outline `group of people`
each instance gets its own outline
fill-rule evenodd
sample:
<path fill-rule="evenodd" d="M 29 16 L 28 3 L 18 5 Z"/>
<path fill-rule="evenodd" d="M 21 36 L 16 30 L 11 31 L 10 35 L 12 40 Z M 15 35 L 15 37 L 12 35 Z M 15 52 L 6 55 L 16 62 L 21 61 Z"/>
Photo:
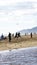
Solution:
<path fill-rule="evenodd" d="M 17 33 L 16 31 L 15 38 L 16 38 L 20 37 L 20 33 Z M 9 32 L 8 38 L 9 36 L 9 42 L 11 42 L 11 33 Z"/>
<path fill-rule="evenodd" d="M 11 36 L 13 36 L 16 38 L 21 37 L 20 32 L 18 32 L 20 33 L 16 32 L 15 37 L 13 33 L 13 35 L 11 35 L 10 31 L 8 35 L 9 41 L 10 43 L 11 41 Z M 6 39 L 8 38 L 4 37 L 3 33 L 1 36 L 1 40 Z M 32 31 L 30 35 L 31 37 L 32 39 Z"/>
<path fill-rule="evenodd" d="M 18 33 L 16 32 L 15 38 L 21 37 L 20 36 L 20 32 Z"/>
<path fill-rule="evenodd" d="M 16 31 L 15 38 L 22 37 L 20 35 L 20 31 L 18 34 Z M 9 38 L 9 42 L 11 42 L 11 34 L 10 32 L 8 36 Z M 30 34 L 31 36 L 32 39 L 32 33 Z"/>

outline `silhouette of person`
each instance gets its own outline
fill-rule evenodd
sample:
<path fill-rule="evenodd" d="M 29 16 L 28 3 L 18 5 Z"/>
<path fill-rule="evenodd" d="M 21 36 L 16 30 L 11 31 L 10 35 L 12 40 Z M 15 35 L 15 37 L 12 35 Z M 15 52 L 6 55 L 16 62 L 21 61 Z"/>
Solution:
<path fill-rule="evenodd" d="M 20 37 L 20 31 L 18 34 L 18 37 Z"/>
<path fill-rule="evenodd" d="M 15 37 L 16 39 L 18 36 L 17 31 Z"/>
<path fill-rule="evenodd" d="M 31 33 L 31 39 L 32 37 L 32 31 Z"/>
<path fill-rule="evenodd" d="M 9 36 L 9 42 L 11 42 L 11 33 L 9 32 L 8 38 Z"/>
<path fill-rule="evenodd" d="M 2 39 L 4 39 L 4 35 L 2 33 L 1 38 Z"/>

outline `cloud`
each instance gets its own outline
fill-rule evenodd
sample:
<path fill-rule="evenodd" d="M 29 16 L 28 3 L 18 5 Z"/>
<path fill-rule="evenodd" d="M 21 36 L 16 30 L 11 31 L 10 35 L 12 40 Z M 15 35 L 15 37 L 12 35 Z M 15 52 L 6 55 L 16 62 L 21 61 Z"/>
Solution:
<path fill-rule="evenodd" d="M 23 9 L 32 9 L 33 7 L 33 3 L 31 2 L 21 2 L 23 3 L 19 2 L 21 3 L 17 3 L 13 5 L 14 4 L 10 5 L 0 6 L 0 10 L 8 10 L 6 11 L 11 10 Z"/>
<path fill-rule="evenodd" d="M 2 6 L 1 4 L 0 9 L 1 10 L 9 10 L 12 9 L 10 10 L 17 9 L 21 9 L 19 8 L 24 9 L 29 9 L 33 8 L 33 4 L 35 3 L 32 2 L 18 2 L 20 3 L 11 4 Z M 36 8 L 37 3 L 34 4 L 36 4 L 35 6 Z"/>
<path fill-rule="evenodd" d="M 37 0 L 0 0 L 0 5 L 12 5 L 13 3 L 13 5 L 20 2 L 37 2 Z"/>
<path fill-rule="evenodd" d="M 15 31 L 21 30 L 21 29 L 24 29 L 24 28 L 30 28 L 37 25 L 37 14 L 36 13 L 37 13 L 37 3 L 36 2 L 24 2 L 24 0 L 21 1 L 21 0 L 18 1 L 16 0 L 16 2 L 14 2 L 15 0 L 13 1 L 14 2 L 14 4 L 11 3 L 12 1 L 9 0 L 7 1 L 6 2 L 4 1 L 3 3 L 5 3 L 4 5 L 3 4 L 0 6 L 0 30 L 1 30 L 1 32 L 5 30 L 5 32 L 9 32 L 10 30 L 11 32 L 15 32 Z M 9 2 L 9 4 L 8 3 Z M 7 4 L 5 5 L 5 4 Z M 23 2 L 22 1 L 23 1 Z M 35 23 L 36 22 L 36 23 Z"/>

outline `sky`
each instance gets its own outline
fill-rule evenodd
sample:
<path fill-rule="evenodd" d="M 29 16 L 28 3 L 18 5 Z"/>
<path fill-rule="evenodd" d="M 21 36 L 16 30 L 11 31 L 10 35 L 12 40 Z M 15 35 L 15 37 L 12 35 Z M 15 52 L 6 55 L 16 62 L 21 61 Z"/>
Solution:
<path fill-rule="evenodd" d="M 28 29 L 29 27 L 29 29 L 33 27 L 37 26 L 37 0 L 0 0 L 0 34 L 5 33 L 3 34 L 8 34 L 9 32 L 14 33 L 17 31 L 19 31 L 24 29 Z"/>

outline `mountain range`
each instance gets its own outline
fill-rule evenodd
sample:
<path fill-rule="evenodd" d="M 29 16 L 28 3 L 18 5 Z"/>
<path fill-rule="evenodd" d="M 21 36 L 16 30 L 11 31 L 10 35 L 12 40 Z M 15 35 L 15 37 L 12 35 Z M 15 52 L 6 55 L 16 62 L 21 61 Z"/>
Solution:
<path fill-rule="evenodd" d="M 37 33 L 37 27 L 33 27 L 32 29 L 24 29 L 18 32 L 22 33 L 21 34 L 29 33 L 33 32 L 31 33 Z"/>

